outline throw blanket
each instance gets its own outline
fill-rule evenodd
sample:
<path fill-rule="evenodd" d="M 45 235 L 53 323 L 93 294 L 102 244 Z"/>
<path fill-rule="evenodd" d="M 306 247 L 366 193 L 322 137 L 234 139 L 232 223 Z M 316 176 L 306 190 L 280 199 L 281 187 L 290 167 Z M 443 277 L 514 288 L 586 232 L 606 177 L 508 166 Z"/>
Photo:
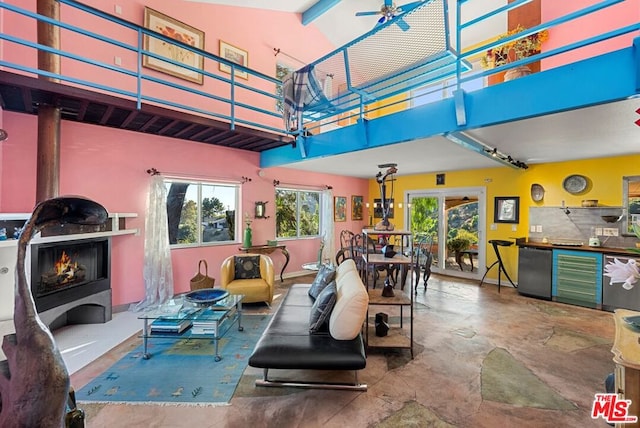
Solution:
<path fill-rule="evenodd" d="M 283 80 L 283 90 L 284 106 L 283 117 L 285 129 L 292 131 L 302 129 L 302 117 L 305 110 L 310 111 L 320 111 L 331 110 L 332 106 L 331 103 L 325 95 L 321 85 L 316 77 L 313 65 L 307 65 L 301 69 L 287 75 Z"/>

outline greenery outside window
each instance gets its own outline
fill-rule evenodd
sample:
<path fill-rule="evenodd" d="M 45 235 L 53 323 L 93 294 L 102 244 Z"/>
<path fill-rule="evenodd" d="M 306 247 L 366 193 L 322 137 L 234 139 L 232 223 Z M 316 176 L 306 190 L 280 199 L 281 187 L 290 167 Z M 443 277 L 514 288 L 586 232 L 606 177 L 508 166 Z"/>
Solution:
<path fill-rule="evenodd" d="M 237 242 L 236 226 L 238 225 L 239 184 L 199 182 L 172 180 L 164 180 L 167 191 L 167 207 L 169 238 L 170 244 L 174 246 L 195 246 L 221 244 Z"/>
<path fill-rule="evenodd" d="M 315 237 L 320 235 L 321 214 L 321 191 L 315 191 L 277 188 L 275 197 L 276 205 L 276 238 L 294 238 Z"/>

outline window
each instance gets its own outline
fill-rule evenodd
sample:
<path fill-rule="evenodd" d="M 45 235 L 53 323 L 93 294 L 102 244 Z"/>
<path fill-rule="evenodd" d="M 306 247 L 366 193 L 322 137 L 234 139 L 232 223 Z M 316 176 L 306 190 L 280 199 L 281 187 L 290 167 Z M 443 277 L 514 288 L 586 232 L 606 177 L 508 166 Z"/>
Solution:
<path fill-rule="evenodd" d="M 320 236 L 321 191 L 311 191 L 290 189 L 276 188 L 276 238 L 296 238 Z"/>
<path fill-rule="evenodd" d="M 227 184 L 166 180 L 165 184 L 167 191 L 167 208 L 169 235 L 169 241 L 171 245 L 184 246 L 194 246 L 236 242 L 237 209 L 239 198 L 239 184 Z"/>

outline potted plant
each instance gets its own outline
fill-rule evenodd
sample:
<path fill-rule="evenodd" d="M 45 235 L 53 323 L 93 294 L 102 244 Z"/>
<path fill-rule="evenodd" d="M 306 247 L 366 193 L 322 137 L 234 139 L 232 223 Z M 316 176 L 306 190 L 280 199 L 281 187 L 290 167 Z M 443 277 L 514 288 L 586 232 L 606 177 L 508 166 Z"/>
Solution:
<path fill-rule="evenodd" d="M 548 38 L 548 31 L 544 30 L 508 42 L 488 50 L 482 58 L 481 63 L 484 68 L 492 68 L 497 67 L 540 53 L 541 46 Z M 530 74 L 531 70 L 528 66 L 525 65 L 506 71 L 504 81 Z M 507 38 L 525 30 L 526 29 L 519 25 L 517 27 L 498 37 L 498 40 Z"/>

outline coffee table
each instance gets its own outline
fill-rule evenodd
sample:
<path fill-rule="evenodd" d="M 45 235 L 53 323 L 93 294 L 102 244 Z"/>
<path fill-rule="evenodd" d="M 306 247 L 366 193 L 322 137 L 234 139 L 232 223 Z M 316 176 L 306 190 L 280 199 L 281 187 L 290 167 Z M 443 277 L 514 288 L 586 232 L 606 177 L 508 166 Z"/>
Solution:
<path fill-rule="evenodd" d="M 199 305 L 184 301 L 182 297 L 173 299 L 157 308 L 142 313 L 138 318 L 143 321 L 142 337 L 143 341 L 143 358 L 148 360 L 151 356 L 148 350 L 148 339 L 157 338 L 167 338 L 193 340 L 200 340 L 204 339 L 213 340 L 215 345 L 215 362 L 219 362 L 222 358 L 218 351 L 218 343 L 237 322 L 238 331 L 243 331 L 241 319 L 242 313 L 242 301 L 245 296 L 232 294 L 213 304 Z M 190 326 L 181 332 L 161 331 L 154 331 L 153 322 L 161 319 L 164 325 L 178 324 L 184 322 Z"/>

